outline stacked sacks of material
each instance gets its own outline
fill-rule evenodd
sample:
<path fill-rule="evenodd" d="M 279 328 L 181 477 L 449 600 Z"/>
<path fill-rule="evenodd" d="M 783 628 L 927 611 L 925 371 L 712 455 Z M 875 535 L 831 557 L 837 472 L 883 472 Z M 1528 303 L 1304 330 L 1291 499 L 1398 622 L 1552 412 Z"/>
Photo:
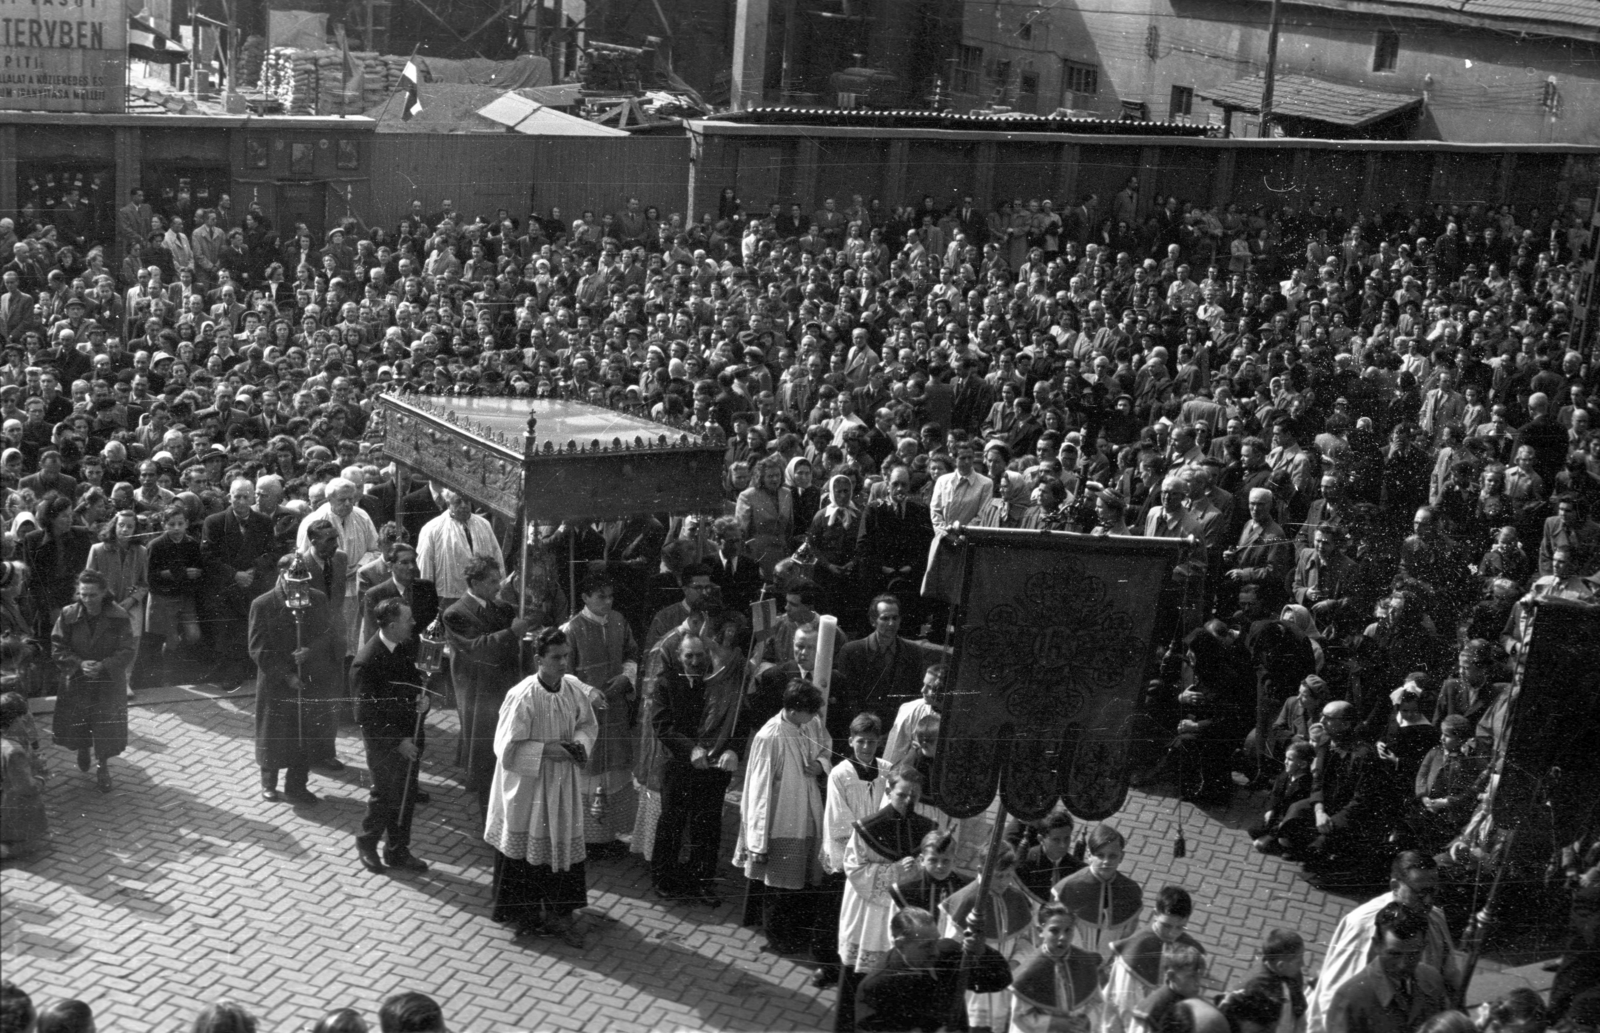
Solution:
<path fill-rule="evenodd" d="M 261 83 L 266 53 L 265 39 L 259 35 L 250 35 L 241 48 L 240 57 L 240 78 L 242 83 L 248 86 L 256 86 Z"/>
<path fill-rule="evenodd" d="M 343 95 L 341 54 L 337 51 L 317 51 L 314 58 L 317 80 L 314 94 L 315 104 L 312 114 L 342 114 Z"/>
<path fill-rule="evenodd" d="M 370 52 L 364 52 L 354 55 L 361 64 L 363 71 L 358 111 L 364 111 L 382 104 L 391 91 L 388 64 L 383 56 Z M 398 72 L 394 81 L 398 82 Z"/>
<path fill-rule="evenodd" d="M 267 53 L 263 65 L 261 82 L 263 91 L 277 99 L 287 114 L 306 115 L 317 113 L 319 81 L 318 55 L 331 52 L 317 52 L 286 48 L 274 48 Z M 335 80 L 338 74 L 336 68 L 333 74 Z"/>

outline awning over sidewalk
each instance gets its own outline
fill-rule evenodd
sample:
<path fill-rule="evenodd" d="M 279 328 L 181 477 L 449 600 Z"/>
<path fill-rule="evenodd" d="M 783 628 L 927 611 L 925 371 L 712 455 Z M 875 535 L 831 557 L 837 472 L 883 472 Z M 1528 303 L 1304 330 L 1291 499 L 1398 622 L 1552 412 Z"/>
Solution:
<path fill-rule="evenodd" d="M 1349 129 L 1361 129 L 1401 114 L 1421 105 L 1423 98 L 1419 95 L 1396 94 L 1336 83 L 1305 75 L 1278 75 L 1274 81 L 1273 114 L 1278 117 L 1305 119 Z M 1201 96 L 1224 108 L 1259 114 L 1264 74 L 1257 74 L 1219 87 L 1195 91 Z"/>

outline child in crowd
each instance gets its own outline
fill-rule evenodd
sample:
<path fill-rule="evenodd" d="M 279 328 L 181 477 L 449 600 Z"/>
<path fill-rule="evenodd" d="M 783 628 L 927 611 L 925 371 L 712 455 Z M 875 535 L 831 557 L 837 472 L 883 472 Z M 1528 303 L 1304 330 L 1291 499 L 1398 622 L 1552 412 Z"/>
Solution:
<path fill-rule="evenodd" d="M 33 1033 L 96 1033 L 96 1025 L 91 1006 L 82 1000 L 66 999 L 54 1002 L 38 1012 Z"/>
<path fill-rule="evenodd" d="M 890 891 L 896 908 L 917 907 L 937 915 L 945 902 L 972 882 L 971 878 L 954 871 L 954 836 L 949 830 L 935 830 L 925 835 L 918 857 L 919 870 L 895 884 Z"/>
<path fill-rule="evenodd" d="M 1105 1006 L 1104 1033 L 1122 1033 L 1133 1028 L 1133 1020 L 1145 999 L 1171 984 L 1164 959 L 1172 948 L 1182 946 L 1204 954 L 1204 949 L 1185 931 L 1193 911 L 1192 897 L 1184 888 L 1169 885 L 1162 888 L 1155 897 L 1153 917 L 1147 928 L 1113 944 L 1107 982 L 1104 990 Z"/>
<path fill-rule="evenodd" d="M 1449 714 L 1440 721 L 1439 742 L 1424 756 L 1414 779 L 1414 795 L 1402 816 L 1402 823 L 1412 839 L 1414 848 L 1430 853 L 1442 850 L 1464 827 L 1476 806 L 1482 766 L 1481 759 L 1467 755 L 1464 748 L 1472 738 L 1472 728 L 1468 718 L 1459 714 Z"/>
<path fill-rule="evenodd" d="M 876 815 L 884 798 L 889 767 L 877 754 L 882 741 L 882 722 L 873 712 L 858 713 L 849 726 L 850 755 L 836 765 L 829 774 L 824 815 L 823 878 L 816 900 L 812 951 L 820 964 L 812 979 L 813 985 L 823 989 L 837 984 L 840 969 L 838 957 L 839 921 L 845 883 L 845 857 L 855 824 Z"/>
<path fill-rule="evenodd" d="M 163 535 L 150 544 L 148 581 L 150 594 L 146 628 L 151 650 L 162 650 L 152 656 L 150 664 L 151 680 L 159 685 L 167 671 L 155 656 L 172 657 L 179 648 L 196 646 L 201 640 L 197 603 L 205 568 L 200 542 L 188 534 L 189 518 L 181 505 L 171 504 L 162 511 Z"/>
<path fill-rule="evenodd" d="M 1160 985 L 1135 1006 L 1124 1028 L 1131 1033 L 1156 1033 L 1163 1029 L 1169 1015 L 1183 1002 L 1200 997 L 1208 968 L 1206 956 L 1198 945 L 1175 943 L 1163 948 L 1160 955 Z M 1108 1031 L 1112 1029 L 1109 1021 L 1102 1028 Z"/>
<path fill-rule="evenodd" d="M 957 938 L 971 926 L 976 911 L 979 932 L 985 942 L 1013 964 L 1029 949 L 1034 920 L 1034 901 L 1016 877 L 1016 854 L 1008 844 L 1001 844 L 986 895 L 980 900 L 978 881 L 973 881 L 947 899 L 941 907 L 944 937 Z M 967 999 L 969 1027 L 972 1031 L 1006 1029 L 1011 1012 L 1010 990 L 998 990 L 987 993 L 969 992 Z"/>
<path fill-rule="evenodd" d="M 1088 860 L 1085 868 L 1062 879 L 1052 888 L 1052 898 L 1067 907 L 1078 920 L 1077 939 L 1085 949 L 1096 951 L 1110 961 L 1112 943 L 1134 933 L 1142 906 L 1142 892 L 1139 885 L 1118 870 L 1125 856 L 1126 839 L 1118 830 L 1108 824 L 1100 824 L 1087 837 Z"/>
<path fill-rule="evenodd" d="M 1285 845 L 1277 836 L 1278 830 L 1291 805 L 1310 797 L 1313 788 L 1312 765 L 1315 755 L 1315 747 L 1309 742 L 1292 742 L 1287 748 L 1284 761 L 1285 769 L 1274 781 L 1265 809 L 1257 823 L 1250 827 L 1249 832 L 1257 851 L 1272 854 L 1281 853 Z"/>
<path fill-rule="evenodd" d="M 1103 999 L 1100 990 L 1100 959 L 1098 955 L 1078 947 L 1073 942 L 1077 921 L 1070 910 L 1058 903 L 1047 903 L 1039 907 L 1036 930 L 1039 952 L 1022 962 L 1014 972 L 1010 1033 L 1099 1033 L 1102 1020 Z"/>
<path fill-rule="evenodd" d="M 1024 834 L 1019 845 L 1018 878 L 1040 904 L 1050 900 L 1053 887 L 1060 881 L 1085 867 L 1072 850 L 1072 840 L 1075 826 L 1073 817 L 1063 804 L 1058 803 L 1042 821 L 1033 825 L 1037 838 Z"/>
<path fill-rule="evenodd" d="M 1304 939 L 1297 931 L 1276 928 L 1268 934 L 1259 952 L 1259 965 L 1247 983 L 1268 992 L 1278 1004 L 1279 1015 L 1274 1028 L 1276 1033 L 1305 1033 L 1307 1008 L 1304 973 Z"/>
<path fill-rule="evenodd" d="M 901 766 L 886 778 L 886 805 L 870 818 L 855 822 L 843 862 L 846 875 L 838 930 L 841 971 L 835 1033 L 851 1033 L 854 1029 L 856 994 L 862 978 L 885 964 L 892 946 L 888 923 L 893 907 L 891 888 L 918 869 L 917 854 L 934 823 L 916 812 L 922 789 L 922 775 L 914 767 Z"/>
<path fill-rule="evenodd" d="M 1227 1020 L 1230 1033 L 1288 1033 L 1279 1025 L 1280 1015 L 1280 1003 L 1273 995 L 1273 987 L 1270 981 L 1258 977 L 1249 981 L 1246 985 L 1225 995 L 1219 1003 L 1219 1011 Z"/>

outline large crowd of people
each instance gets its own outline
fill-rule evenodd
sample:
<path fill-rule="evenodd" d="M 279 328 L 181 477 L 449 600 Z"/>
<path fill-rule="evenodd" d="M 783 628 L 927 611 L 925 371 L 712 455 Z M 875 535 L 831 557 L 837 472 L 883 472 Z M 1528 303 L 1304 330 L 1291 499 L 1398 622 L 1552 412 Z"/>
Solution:
<path fill-rule="evenodd" d="M 1440 885 L 1493 847 L 1461 839 L 1507 734 L 1511 671 L 1528 630 L 1528 599 L 1594 600 L 1600 581 L 1600 418 L 1591 359 L 1571 339 L 1577 264 L 1588 232 L 1573 210 L 1439 204 L 1360 213 L 1292 197 L 1274 211 L 1146 198 L 1133 178 L 1112 198 L 887 206 L 862 200 L 748 210 L 731 189 L 696 221 L 630 199 L 619 212 L 479 217 L 419 203 L 391 230 L 347 218 L 320 239 L 251 208 L 156 211 L 133 189 L 110 242 L 47 210 L 0 221 L 0 481 L 6 517 L 0 600 L 6 673 L 3 850 L 12 857 L 45 840 L 43 759 L 25 697 L 55 694 L 52 738 L 113 793 L 131 697 L 191 669 L 228 692 L 254 679 L 261 796 L 314 807 L 309 772 L 334 769 L 340 720 L 360 725 L 373 790 L 355 856 L 368 871 L 426 872 L 409 845 L 428 710 L 436 698 L 457 710 L 456 765 L 484 815 L 498 922 L 582 946 L 587 858 L 642 854 L 657 894 L 678 905 L 717 903 L 726 791 L 743 787 L 734 862 L 748 879 L 744 915 L 780 953 L 810 955 L 818 986 L 838 985 L 837 1029 L 1459 1030 L 1462 987 L 1454 940 L 1467 916 L 1432 904 Z M 1308 988 L 1299 933 L 1275 929 L 1260 946 L 1260 971 L 1215 1003 L 1203 993 L 1206 950 L 1185 928 L 1196 903 L 1182 886 L 1150 893 L 1117 869 L 1130 845 L 1114 827 L 1078 828 L 1064 811 L 1007 832 L 985 900 L 976 881 L 993 821 L 949 818 L 932 791 L 951 614 L 923 584 L 940 539 L 974 524 L 1180 540 L 1179 558 L 1158 600 L 1139 777 L 1204 802 L 1271 787 L 1251 839 L 1325 883 L 1390 883 L 1382 903 L 1348 919 L 1344 955 Z M 575 398 L 690 427 L 726 446 L 722 512 L 537 525 L 528 564 L 512 529 L 444 486 L 410 479 L 384 459 L 377 392 Z M 1595 840 L 1584 804 L 1547 860 L 1580 919 L 1553 998 L 1499 1002 L 1481 1029 L 1595 1025 Z M 448 643 L 442 671 L 420 666 L 424 633 Z"/>

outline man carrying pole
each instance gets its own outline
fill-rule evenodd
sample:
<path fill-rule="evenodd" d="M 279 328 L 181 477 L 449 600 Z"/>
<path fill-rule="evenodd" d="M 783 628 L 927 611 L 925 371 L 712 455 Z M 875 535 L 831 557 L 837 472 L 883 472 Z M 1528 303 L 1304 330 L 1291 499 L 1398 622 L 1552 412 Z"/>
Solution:
<path fill-rule="evenodd" d="M 326 596 L 310 586 L 310 574 L 301 556 L 291 553 L 279 560 L 279 579 L 273 589 L 255 599 L 251 605 L 248 632 L 249 652 L 258 669 L 255 730 L 257 763 L 261 771 L 261 798 L 274 802 L 284 798 L 298 805 L 314 805 L 320 800 L 306 788 L 311 760 L 332 754 L 336 731 L 332 708 L 328 706 L 342 684 L 343 637 L 335 634 Z M 278 791 L 278 772 L 287 769 L 283 793 Z"/>
<path fill-rule="evenodd" d="M 417 652 L 411 608 L 397 598 L 382 599 L 372 614 L 378 631 L 356 653 L 350 676 L 356 693 L 356 717 L 361 726 L 372 780 L 371 797 L 356 843 L 359 860 L 367 870 L 378 874 L 388 867 L 418 873 L 427 871 L 428 865 L 410 853 L 409 843 L 418 769 L 424 744 L 425 717 L 430 704 L 416 665 Z M 378 842 L 387 836 L 387 848 L 381 862 L 377 853 Z"/>

